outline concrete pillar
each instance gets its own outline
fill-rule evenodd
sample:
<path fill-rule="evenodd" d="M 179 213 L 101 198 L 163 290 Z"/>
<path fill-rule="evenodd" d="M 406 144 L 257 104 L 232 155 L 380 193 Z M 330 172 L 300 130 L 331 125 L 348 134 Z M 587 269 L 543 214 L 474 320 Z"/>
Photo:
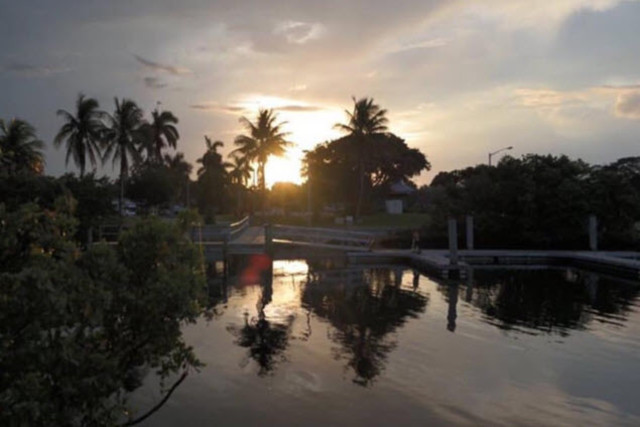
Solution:
<path fill-rule="evenodd" d="M 455 219 L 449 219 L 448 222 L 449 252 L 450 250 L 450 265 L 458 265 L 458 248 L 457 227 L 457 223 Z"/>
<path fill-rule="evenodd" d="M 466 245 L 468 250 L 473 250 L 474 248 L 474 226 L 473 217 L 471 216 L 466 216 L 466 225 L 465 229 L 466 233 Z"/>
<path fill-rule="evenodd" d="M 222 254 L 223 262 L 223 274 L 224 278 L 226 278 L 228 274 L 228 262 L 229 264 L 228 249 L 229 235 L 225 234 L 223 242 Z"/>
<path fill-rule="evenodd" d="M 472 300 L 473 295 L 474 279 L 474 272 L 473 268 L 469 268 L 468 270 L 467 279 L 467 284 L 465 297 L 465 301 L 470 303 Z"/>
<path fill-rule="evenodd" d="M 458 291 L 458 283 L 450 283 L 448 291 L 448 300 L 447 329 L 451 332 L 455 332 L 456 326 L 457 313 Z"/>
<path fill-rule="evenodd" d="M 271 255 L 272 251 L 272 246 L 273 234 L 272 225 L 270 224 L 265 224 L 264 229 L 265 227 L 265 252 L 269 255 Z"/>
<path fill-rule="evenodd" d="M 588 227 L 589 235 L 589 249 L 593 251 L 597 251 L 598 249 L 597 223 L 597 219 L 595 215 L 589 215 L 589 223 Z"/>

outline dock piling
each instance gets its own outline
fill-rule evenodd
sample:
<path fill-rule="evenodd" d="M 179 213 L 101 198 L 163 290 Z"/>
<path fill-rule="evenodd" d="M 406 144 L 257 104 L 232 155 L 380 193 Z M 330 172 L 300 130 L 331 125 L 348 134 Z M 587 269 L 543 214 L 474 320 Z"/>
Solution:
<path fill-rule="evenodd" d="M 592 251 L 597 251 L 598 249 L 597 223 L 597 217 L 594 215 L 590 215 L 589 218 L 588 230 L 589 232 L 589 249 Z"/>
<path fill-rule="evenodd" d="M 457 227 L 457 223 L 455 219 L 448 219 L 448 234 L 449 240 L 450 264 L 454 266 L 458 264 L 458 248 Z"/>
<path fill-rule="evenodd" d="M 474 225 L 473 216 L 467 215 L 466 218 L 466 225 L 465 229 L 466 233 L 466 245 L 468 250 L 473 250 L 474 248 Z"/>

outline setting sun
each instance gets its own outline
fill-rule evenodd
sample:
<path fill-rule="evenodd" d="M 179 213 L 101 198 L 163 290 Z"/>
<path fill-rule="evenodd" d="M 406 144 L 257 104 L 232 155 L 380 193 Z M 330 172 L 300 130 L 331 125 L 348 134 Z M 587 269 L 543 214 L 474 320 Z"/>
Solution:
<path fill-rule="evenodd" d="M 283 128 L 288 134 L 287 138 L 292 144 L 283 157 L 270 157 L 265 168 L 265 178 L 267 187 L 271 187 L 277 182 L 292 182 L 298 184 L 302 183 L 301 168 L 305 150 L 313 149 L 316 145 L 339 136 L 339 132 L 333 129 L 334 124 L 344 120 L 344 112 L 340 107 L 327 105 L 318 105 L 294 99 L 257 95 L 253 95 L 246 98 L 238 104 L 247 111 L 245 116 L 250 118 L 260 108 L 274 109 L 278 115 L 278 121 L 286 122 Z"/>

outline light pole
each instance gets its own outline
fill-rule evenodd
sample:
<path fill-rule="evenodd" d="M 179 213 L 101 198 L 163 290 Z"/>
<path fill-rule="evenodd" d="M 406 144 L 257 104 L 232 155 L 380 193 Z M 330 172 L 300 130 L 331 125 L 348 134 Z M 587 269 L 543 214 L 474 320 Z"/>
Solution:
<path fill-rule="evenodd" d="M 491 166 L 492 164 L 492 156 L 501 152 L 504 151 L 513 149 L 513 146 L 509 146 L 500 149 L 493 152 L 488 153 L 488 165 Z"/>

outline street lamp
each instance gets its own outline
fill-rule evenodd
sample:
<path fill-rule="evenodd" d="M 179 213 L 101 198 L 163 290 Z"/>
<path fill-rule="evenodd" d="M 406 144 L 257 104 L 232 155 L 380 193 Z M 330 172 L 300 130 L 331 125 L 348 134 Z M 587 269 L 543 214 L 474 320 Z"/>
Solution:
<path fill-rule="evenodd" d="M 513 146 L 507 146 L 509 147 L 505 147 L 493 152 L 490 152 L 488 155 L 488 165 L 491 166 L 492 164 L 492 156 L 503 151 L 509 150 L 513 149 Z"/>

